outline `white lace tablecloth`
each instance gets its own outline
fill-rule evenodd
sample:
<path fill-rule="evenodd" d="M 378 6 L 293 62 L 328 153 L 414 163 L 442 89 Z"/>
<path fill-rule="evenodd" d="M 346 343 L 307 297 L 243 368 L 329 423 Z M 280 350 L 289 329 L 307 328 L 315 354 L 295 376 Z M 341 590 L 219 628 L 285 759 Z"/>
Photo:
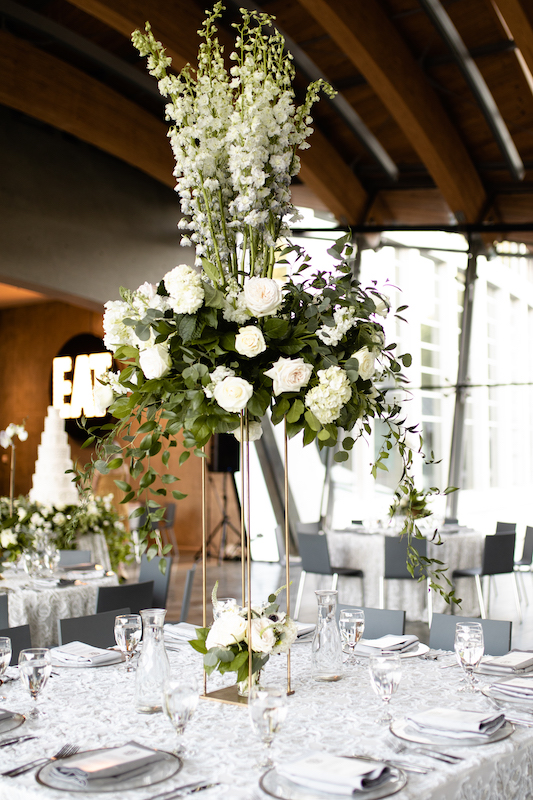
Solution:
<path fill-rule="evenodd" d="M 100 571 L 85 573 L 62 573 L 62 577 L 80 580 L 78 585 L 66 586 L 35 587 L 26 574 L 5 572 L 5 580 L 0 581 L 0 592 L 8 591 L 9 626 L 14 627 L 29 624 L 33 647 L 58 645 L 57 623 L 59 619 L 85 616 L 95 613 L 96 598 L 98 586 L 116 585 L 119 581 L 115 573 L 107 576 Z"/>
<path fill-rule="evenodd" d="M 465 758 L 454 767 L 408 751 L 398 755 L 393 747 L 400 742 L 375 721 L 381 710 L 380 702 L 371 690 L 366 666 L 357 667 L 340 682 L 320 684 L 310 679 L 310 644 L 296 644 L 292 651 L 292 681 L 295 694 L 288 699 L 288 716 L 274 743 L 274 758 L 279 761 L 310 747 L 336 754 L 355 754 L 402 759 L 430 770 L 427 775 L 408 774 L 408 785 L 394 797 L 405 800 L 529 800 L 533 795 L 533 728 L 518 727 L 510 738 L 494 744 L 471 747 L 445 747 Z M 7 769 L 37 757 L 55 753 L 64 743 L 74 743 L 85 749 L 120 745 L 132 739 L 148 746 L 172 750 L 177 738 L 164 714 L 142 715 L 135 713 L 133 701 L 135 676 L 121 665 L 93 669 L 61 669 L 50 680 L 40 701 L 47 717 L 35 731 L 40 738 L 0 750 L 2 769 Z M 257 785 L 260 773 L 255 767 L 263 749 L 251 729 L 246 708 L 201 700 L 185 735 L 184 744 L 195 751 L 179 774 L 155 787 L 96 795 L 103 800 L 147 800 L 157 794 L 200 779 L 222 783 L 201 793 L 202 799 L 260 800 L 266 798 Z M 460 668 L 441 669 L 441 665 L 453 662 L 454 656 L 449 653 L 435 662 L 415 658 L 403 659 L 401 684 L 391 703 L 392 715 L 399 716 L 433 705 L 490 710 L 488 702 L 482 695 L 466 696 L 458 693 L 461 675 Z M 33 772 L 16 778 L 0 778 L 0 800 L 61 800 L 84 796 L 38 786 Z M 201 657 L 185 644 L 178 652 L 168 653 L 174 678 L 191 671 L 201 676 Z M 30 703 L 19 680 L 6 685 L 7 709 L 26 712 Z M 286 675 L 286 657 L 272 657 L 264 671 L 265 683 L 283 683 Z M 217 675 L 209 680 L 209 689 L 217 687 L 222 679 Z M 30 731 L 31 723 L 26 723 L 18 732 Z"/>
<path fill-rule="evenodd" d="M 384 570 L 384 535 L 380 533 L 335 532 L 327 533 L 331 564 L 337 566 L 358 568 L 364 571 L 365 606 L 379 608 L 379 580 Z M 450 578 L 454 569 L 469 567 L 481 564 L 485 536 L 476 532 L 460 532 L 452 534 L 442 534 L 443 545 L 437 546 L 430 543 L 428 547 L 428 556 L 440 560 L 447 566 Z M 414 581 L 386 580 L 386 608 L 405 610 L 408 621 L 427 620 L 426 601 L 426 584 Z M 463 600 L 457 613 L 464 616 L 479 616 L 479 610 L 474 579 L 459 579 L 456 583 L 456 595 Z M 362 604 L 360 579 L 339 577 L 339 603 L 352 604 Z M 438 613 L 449 613 L 449 607 L 437 593 L 433 592 L 433 610 Z"/>

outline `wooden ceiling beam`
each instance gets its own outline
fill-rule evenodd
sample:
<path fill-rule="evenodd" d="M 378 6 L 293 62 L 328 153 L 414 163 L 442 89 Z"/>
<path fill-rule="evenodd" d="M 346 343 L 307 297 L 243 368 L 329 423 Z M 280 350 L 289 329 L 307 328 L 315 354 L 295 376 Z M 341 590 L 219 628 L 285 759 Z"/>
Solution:
<path fill-rule="evenodd" d="M 144 29 L 144 23 L 148 17 L 155 36 L 163 43 L 176 68 L 180 68 L 188 62 L 194 65 L 200 40 L 196 32 L 202 24 L 203 14 L 187 0 L 151 0 L 148 8 L 145 0 L 68 0 L 74 5 L 127 36 L 136 28 Z M 300 177 L 318 196 L 325 205 L 338 219 L 346 224 L 361 222 L 367 200 L 366 192 L 357 178 L 326 138 L 315 128 L 311 148 L 300 153 L 302 165 Z M 233 47 L 222 31 L 219 39 L 226 45 L 226 52 Z"/>
<path fill-rule="evenodd" d="M 459 221 L 477 222 L 486 201 L 486 194 L 476 169 L 459 134 L 446 113 L 439 99 L 399 33 L 387 16 L 378 0 L 297 0 L 314 17 L 368 81 L 405 134 L 432 176 L 451 210 Z"/>
<path fill-rule="evenodd" d="M 533 5 L 531 0 L 495 0 L 495 4 L 504 20 L 525 61 L 530 72 L 533 76 Z"/>
<path fill-rule="evenodd" d="M 119 94 L 84 73 L 22 40 L 0 30 L 0 103 L 20 111 L 68 133 L 117 157 L 170 187 L 175 185 L 171 149 L 166 137 L 167 126 Z"/>

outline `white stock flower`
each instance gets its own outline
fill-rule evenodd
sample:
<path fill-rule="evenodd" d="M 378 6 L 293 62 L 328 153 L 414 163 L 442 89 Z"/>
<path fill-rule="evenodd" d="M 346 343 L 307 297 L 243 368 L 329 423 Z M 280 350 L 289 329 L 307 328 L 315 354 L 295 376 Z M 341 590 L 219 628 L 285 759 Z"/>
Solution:
<path fill-rule="evenodd" d="M 346 332 L 352 327 L 357 324 L 357 319 L 354 309 L 342 307 L 334 312 L 333 317 L 335 325 L 331 327 L 326 325 L 321 326 L 316 333 L 317 337 L 326 344 L 333 346 L 339 343 Z"/>
<path fill-rule="evenodd" d="M 157 287 L 149 282 L 145 282 L 138 288 L 133 301 L 133 306 L 139 313 L 142 319 L 145 314 L 147 309 L 156 309 L 163 312 L 170 308 L 168 298 L 162 296 L 157 293 Z"/>
<path fill-rule="evenodd" d="M 253 386 L 245 380 L 238 377 L 232 376 L 226 378 L 215 386 L 213 396 L 217 403 L 225 410 L 231 413 L 243 410 L 246 406 L 253 393 Z"/>
<path fill-rule="evenodd" d="M 11 545 L 16 545 L 17 541 L 17 534 L 13 530 L 8 528 L 4 530 L 0 533 L 0 544 L 3 548 L 7 548 Z"/>
<path fill-rule="evenodd" d="M 278 309 L 282 302 L 281 288 L 275 279 L 256 277 L 252 277 L 245 283 L 244 290 L 244 296 L 247 307 L 254 316 L 260 318 L 272 314 Z"/>
<path fill-rule="evenodd" d="M 235 373 L 233 369 L 222 366 L 218 366 L 210 375 L 211 381 L 204 389 L 205 396 L 212 399 L 216 385 L 222 381 L 227 377 L 231 377 L 235 375 Z"/>
<path fill-rule="evenodd" d="M 104 307 L 105 309 L 103 320 L 104 334 L 104 344 L 107 349 L 115 352 L 117 348 L 123 345 L 137 345 L 138 341 L 134 333 L 133 328 L 124 324 L 124 319 L 130 317 L 131 313 L 130 307 L 126 302 L 120 301 L 107 301 Z"/>
<path fill-rule="evenodd" d="M 242 617 L 237 613 L 228 611 L 221 614 L 219 618 L 213 623 L 206 640 L 206 647 L 208 650 L 213 647 L 228 647 L 236 643 L 242 642 L 245 638 L 247 627 L 247 620 Z"/>
<path fill-rule="evenodd" d="M 250 421 L 248 424 L 248 441 L 252 442 L 260 439 L 262 435 L 263 431 L 262 427 L 260 422 L 254 421 Z M 233 434 L 238 441 L 241 442 L 241 430 L 240 426 L 232 431 Z M 245 432 L 245 442 L 246 440 L 246 430 Z"/>
<path fill-rule="evenodd" d="M 187 265 L 181 264 L 176 267 L 165 275 L 163 279 L 165 286 L 170 295 L 168 302 L 171 308 L 178 314 L 194 314 L 203 304 L 205 293 L 200 275 L 193 269 Z"/>
<path fill-rule="evenodd" d="M 304 361 L 302 357 L 294 359 L 281 357 L 273 365 L 271 369 L 267 370 L 264 374 L 273 380 L 273 389 L 276 396 L 284 392 L 293 392 L 298 391 L 304 386 L 306 386 L 311 376 L 313 369 L 312 365 Z"/>
<path fill-rule="evenodd" d="M 375 313 L 383 317 L 387 316 L 390 310 L 391 304 L 390 298 L 386 295 L 382 294 L 381 297 L 383 299 L 378 299 L 377 297 L 373 297 L 373 301 L 375 306 Z"/>
<path fill-rule="evenodd" d="M 319 370 L 317 374 L 319 379 L 319 385 L 308 391 L 305 398 L 305 404 L 311 411 L 321 424 L 328 424 L 335 421 L 339 417 L 343 405 L 351 398 L 352 390 L 348 378 L 344 370 L 338 366 L 332 366 L 325 370 Z"/>
<path fill-rule="evenodd" d="M 161 344 L 157 344 L 140 351 L 139 363 L 144 375 L 148 379 L 159 379 L 168 374 L 172 365 L 171 358 L 167 346 Z"/>
<path fill-rule="evenodd" d="M 250 358 L 260 354 L 266 350 L 266 345 L 262 331 L 257 326 L 247 326 L 240 328 L 235 340 L 235 346 L 236 350 L 239 354 Z"/>
<path fill-rule="evenodd" d="M 374 375 L 375 369 L 375 362 L 376 354 L 368 349 L 365 345 L 352 355 L 352 358 L 356 358 L 359 363 L 359 376 L 364 380 L 369 380 Z"/>
<path fill-rule="evenodd" d="M 253 652 L 271 653 L 276 643 L 276 636 L 273 628 L 273 624 L 268 618 L 260 617 L 251 620 L 251 648 Z M 246 629 L 246 641 L 248 631 Z"/>

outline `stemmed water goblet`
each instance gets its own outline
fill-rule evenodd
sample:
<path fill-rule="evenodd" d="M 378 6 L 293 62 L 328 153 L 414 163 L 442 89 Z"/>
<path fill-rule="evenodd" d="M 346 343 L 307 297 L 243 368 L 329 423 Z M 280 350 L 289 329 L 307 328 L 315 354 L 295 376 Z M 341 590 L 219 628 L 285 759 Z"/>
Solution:
<path fill-rule="evenodd" d="M 50 676 L 52 668 L 50 650 L 47 648 L 32 648 L 20 650 L 18 662 L 20 675 L 23 683 L 28 690 L 34 703 L 29 717 L 34 720 L 39 717 L 42 713 L 38 708 L 37 703 L 38 696 L 45 686 Z"/>
<path fill-rule="evenodd" d="M 183 745 L 182 738 L 187 725 L 197 707 L 199 698 L 199 689 L 197 680 L 193 677 L 185 677 L 181 679 L 171 679 L 165 682 L 163 693 L 163 709 L 171 722 L 178 736 L 177 746 L 174 752 L 177 756 L 184 757 L 194 755 L 193 751 Z"/>
<path fill-rule="evenodd" d="M 369 661 L 369 669 L 372 687 L 375 693 L 380 697 L 384 704 L 383 712 L 377 721 L 380 724 L 388 724 L 392 721 L 392 717 L 389 711 L 389 703 L 392 696 L 397 689 L 401 678 L 401 662 L 399 653 L 384 653 L 382 654 L 370 656 Z"/>
<path fill-rule="evenodd" d="M 248 697 L 248 706 L 250 719 L 253 730 L 258 734 L 266 749 L 265 758 L 257 766 L 261 768 L 270 768 L 274 766 L 271 751 L 272 743 L 275 735 L 287 716 L 287 695 L 285 689 L 275 686 L 266 686 L 256 685 L 251 688 Z"/>
<path fill-rule="evenodd" d="M 115 617 L 114 633 L 116 642 L 119 648 L 124 655 L 126 660 L 126 671 L 133 671 L 132 660 L 141 638 L 142 632 L 142 623 L 140 615 L 136 614 L 127 614 L 121 615 Z"/>
<path fill-rule="evenodd" d="M 479 664 L 484 652 L 484 642 L 483 631 L 481 623 L 457 623 L 456 628 L 454 646 L 455 652 L 461 666 L 465 674 L 467 682 L 466 686 L 459 690 L 471 693 L 478 691 L 475 686 L 474 670 Z"/>
<path fill-rule="evenodd" d="M 2 676 L 4 675 L 11 660 L 12 653 L 11 640 L 7 637 L 0 637 L 0 685 L 4 684 Z M 0 700 L 5 700 L 8 698 L 4 695 L 0 695 Z"/>
<path fill-rule="evenodd" d="M 361 609 L 341 609 L 339 619 L 339 625 L 344 653 L 348 651 L 348 662 L 357 665 L 362 663 L 354 657 L 354 648 L 363 635 L 365 622 L 364 611 Z"/>

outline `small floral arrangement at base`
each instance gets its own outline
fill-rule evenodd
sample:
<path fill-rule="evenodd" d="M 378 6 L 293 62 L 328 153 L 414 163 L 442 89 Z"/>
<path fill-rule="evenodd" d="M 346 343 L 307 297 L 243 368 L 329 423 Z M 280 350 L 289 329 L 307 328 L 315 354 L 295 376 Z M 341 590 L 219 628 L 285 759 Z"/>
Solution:
<path fill-rule="evenodd" d="M 190 645 L 198 652 L 204 655 L 204 670 L 209 675 L 216 670 L 220 673 L 237 672 L 236 680 L 239 683 L 247 680 L 249 672 L 249 651 L 248 608 L 226 610 L 216 619 L 211 627 L 196 629 L 197 638 L 190 641 Z M 252 674 L 259 672 L 266 664 L 270 656 L 276 654 L 287 653 L 297 637 L 297 624 L 283 612 L 279 612 L 279 605 L 276 601 L 278 594 L 287 587 L 283 586 L 270 595 L 266 604 L 251 607 L 251 628 Z M 213 605 L 216 606 L 217 581 L 212 593 Z"/>

